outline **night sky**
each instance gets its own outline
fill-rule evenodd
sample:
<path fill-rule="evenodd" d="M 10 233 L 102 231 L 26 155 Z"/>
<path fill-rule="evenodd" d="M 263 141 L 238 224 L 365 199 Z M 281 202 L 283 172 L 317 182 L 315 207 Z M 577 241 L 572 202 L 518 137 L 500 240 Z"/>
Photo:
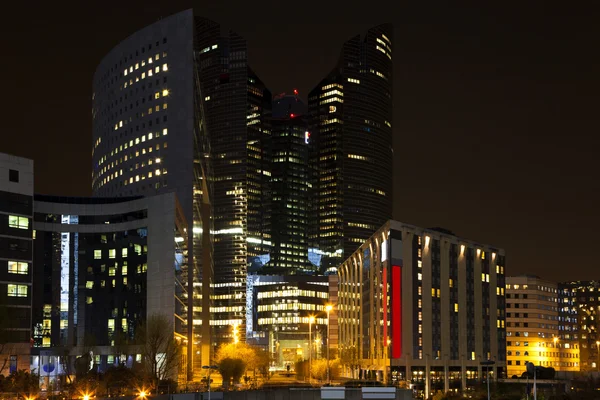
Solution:
<path fill-rule="evenodd" d="M 123 38 L 160 18 L 193 6 L 197 15 L 207 16 L 247 38 L 251 65 L 274 94 L 297 88 L 304 97 L 335 64 L 342 42 L 376 24 L 394 22 L 394 143 L 395 165 L 394 218 L 423 227 L 442 226 L 460 236 L 506 249 L 508 275 L 527 273 L 554 280 L 600 279 L 600 264 L 596 253 L 600 218 L 599 133 L 600 79 L 600 14 L 585 2 L 552 2 L 562 6 L 555 8 L 541 2 L 475 2 L 458 6 L 458 2 L 298 1 L 221 1 L 199 2 L 170 0 L 155 3 L 148 1 L 92 1 L 69 7 L 58 2 L 23 3 L 3 10 L 2 82 L 4 94 L 0 151 L 34 159 L 37 193 L 85 196 L 91 194 L 91 89 L 93 72 L 103 56 Z"/>

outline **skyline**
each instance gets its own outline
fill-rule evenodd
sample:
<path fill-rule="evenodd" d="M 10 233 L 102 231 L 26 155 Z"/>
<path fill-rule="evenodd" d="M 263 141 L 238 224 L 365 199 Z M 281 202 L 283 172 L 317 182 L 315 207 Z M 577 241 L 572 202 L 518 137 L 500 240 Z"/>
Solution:
<path fill-rule="evenodd" d="M 571 10 L 519 9 L 519 16 L 505 10 L 484 9 L 412 9 L 390 21 L 388 13 L 361 10 L 346 2 L 349 15 L 338 12 L 339 20 L 329 25 L 325 18 L 311 23 L 310 10 L 298 10 L 291 25 L 279 24 L 290 11 L 277 9 L 271 5 L 251 7 L 243 3 L 234 15 L 227 14 L 231 7 L 196 8 L 196 13 L 232 28 L 248 40 L 250 65 L 274 94 L 298 88 L 302 99 L 335 64 L 343 42 L 379 23 L 394 22 L 395 103 L 394 138 L 395 160 L 394 219 L 419 226 L 442 226 L 458 235 L 503 247 L 507 253 L 507 275 L 530 273 L 551 280 L 594 279 L 592 253 L 581 250 L 593 247 L 594 228 L 600 220 L 593 206 L 599 199 L 600 187 L 595 175 L 593 147 L 599 140 L 586 134 L 593 128 L 593 90 L 600 82 L 592 67 L 599 64 L 598 55 L 589 51 L 599 34 L 592 24 L 594 13 L 587 13 L 590 24 L 575 20 Z M 120 6 L 117 14 L 109 7 L 75 20 L 57 6 L 47 10 L 40 7 L 30 12 L 33 24 L 17 28 L 15 19 L 1 29 L 12 32 L 9 50 L 15 62 L 4 66 L 15 79 L 9 80 L 7 90 L 18 95 L 9 109 L 14 118 L 5 127 L 15 133 L 4 141 L 0 151 L 34 159 L 38 193 L 85 196 L 91 194 L 91 89 L 93 72 L 105 54 L 122 40 L 145 25 L 196 4 L 173 1 L 162 9 L 141 6 L 142 2 Z M 273 13 L 262 25 L 254 26 L 242 17 L 262 12 L 261 7 Z M 28 43 L 43 34 L 49 45 L 30 52 Z M 529 27 L 533 12 L 554 17 Z M 33 141 L 39 143 L 33 148 L 24 148 Z M 326 7 L 320 7 L 322 15 L 328 14 Z M 278 27 L 284 34 L 272 35 Z"/>

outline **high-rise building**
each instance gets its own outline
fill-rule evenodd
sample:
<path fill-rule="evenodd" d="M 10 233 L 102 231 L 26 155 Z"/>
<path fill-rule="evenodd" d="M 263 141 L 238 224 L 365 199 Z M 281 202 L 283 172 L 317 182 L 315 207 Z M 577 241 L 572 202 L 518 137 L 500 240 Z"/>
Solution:
<path fill-rule="evenodd" d="M 296 92 L 292 95 L 281 94 L 275 97 L 273 102 L 272 123 L 272 136 L 270 146 L 272 157 L 271 179 L 272 183 L 271 225 L 272 229 L 272 248 L 270 260 L 262 272 L 288 275 L 292 274 L 313 272 L 315 268 L 308 260 L 309 207 L 310 193 L 312 187 L 308 155 L 308 144 L 310 136 L 307 123 L 306 106 Z"/>
<path fill-rule="evenodd" d="M 33 197 L 33 161 L 23 158 L 0 153 L 0 345 L 0 375 L 7 375 L 18 370 L 29 370 L 31 328 L 32 273 Z"/>
<path fill-rule="evenodd" d="M 340 354 L 345 358 L 355 359 L 354 364 L 363 366 L 359 373 L 362 378 L 381 379 L 393 382 L 410 381 L 418 391 L 424 390 L 426 399 L 432 392 L 466 389 L 468 383 L 488 375 L 487 368 L 497 377 L 504 377 L 506 360 L 505 335 L 505 255 L 504 250 L 457 237 L 449 231 L 438 229 L 425 229 L 394 221 L 388 221 L 338 268 L 339 284 L 337 314 L 339 329 Z M 481 362 L 494 361 L 494 366 L 484 366 Z"/>
<path fill-rule="evenodd" d="M 188 272 L 187 224 L 181 208 L 173 192 L 154 196 L 126 198 L 79 198 L 36 195 L 34 206 L 34 239 L 33 350 L 32 368 L 48 373 L 41 376 L 45 384 L 52 383 L 67 365 L 72 365 L 74 358 L 93 350 L 94 370 L 100 372 L 111 366 L 120 365 L 132 366 L 134 362 L 141 362 L 138 346 L 133 346 L 140 338 L 138 329 L 153 315 L 162 315 L 168 319 L 174 336 L 184 348 L 193 349 L 193 343 L 187 340 L 190 321 L 186 316 L 191 301 L 186 283 Z M 182 351 L 183 361 L 176 371 L 168 371 L 168 376 L 186 381 L 186 374 L 193 367 L 186 351 Z"/>
<path fill-rule="evenodd" d="M 316 243 L 318 253 L 323 256 L 323 269 L 337 266 L 392 216 L 392 86 L 393 78 L 392 45 L 393 29 L 389 23 L 369 29 L 364 36 L 359 35 L 344 43 L 337 66 L 309 93 L 311 165 L 316 166 L 316 175 L 313 211 L 318 228 L 312 233 L 311 241 Z"/>
<path fill-rule="evenodd" d="M 526 371 L 526 362 L 531 362 L 535 365 L 553 368 L 557 371 L 579 371 L 579 347 L 569 339 L 562 337 L 559 333 L 562 325 L 559 321 L 559 295 L 556 283 L 544 280 L 536 276 L 523 276 L 506 277 L 506 299 L 507 377 L 520 376 Z"/>
<path fill-rule="evenodd" d="M 600 371 L 600 324 L 597 320 L 600 316 L 600 282 L 596 281 L 572 281 L 558 283 L 559 303 L 559 330 L 560 340 L 579 350 L 580 370 L 585 372 Z"/>
<path fill-rule="evenodd" d="M 188 286 L 197 288 L 194 298 L 198 299 L 198 307 L 189 307 L 187 319 L 195 319 L 200 327 L 193 332 L 193 341 L 199 345 L 201 335 L 202 365 L 210 362 L 210 297 L 213 274 L 212 253 L 211 185 L 212 181 L 210 143 L 207 135 L 197 58 L 193 10 L 186 10 L 163 19 L 131 35 L 111 50 L 100 63 L 94 76 L 93 90 L 93 163 L 92 178 L 93 194 L 100 197 L 145 196 L 172 192 L 176 193 L 186 219 L 191 224 L 186 233 L 192 250 L 189 262 L 191 269 Z"/>
<path fill-rule="evenodd" d="M 216 23 L 203 18 L 195 18 L 195 46 L 197 50 L 198 71 L 212 155 L 214 181 L 212 202 L 214 214 L 214 298 L 211 310 L 217 343 L 232 340 L 235 331 L 241 341 L 246 338 L 246 319 L 250 317 L 251 310 L 246 311 L 251 300 L 246 298 L 246 280 L 248 268 L 258 268 L 269 262 L 271 243 L 270 227 L 271 175 L 270 153 L 268 147 L 270 133 L 271 94 L 248 65 L 246 40 L 232 31 L 226 32 Z"/>

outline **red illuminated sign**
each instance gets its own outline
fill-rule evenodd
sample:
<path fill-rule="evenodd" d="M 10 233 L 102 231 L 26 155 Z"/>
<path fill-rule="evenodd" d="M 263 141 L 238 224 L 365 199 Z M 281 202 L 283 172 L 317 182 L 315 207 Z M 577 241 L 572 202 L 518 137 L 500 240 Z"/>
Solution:
<path fill-rule="evenodd" d="M 392 268 L 392 286 L 391 291 L 392 310 L 391 320 L 392 322 L 391 326 L 392 330 L 392 358 L 400 358 L 402 355 L 402 280 L 402 266 L 393 265 Z"/>

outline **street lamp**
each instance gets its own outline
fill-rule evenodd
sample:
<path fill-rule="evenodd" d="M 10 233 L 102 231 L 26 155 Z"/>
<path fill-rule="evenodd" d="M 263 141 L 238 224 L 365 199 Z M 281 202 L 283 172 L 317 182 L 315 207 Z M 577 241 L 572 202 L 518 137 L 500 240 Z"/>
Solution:
<path fill-rule="evenodd" d="M 598 361 L 597 366 L 597 370 L 600 371 L 600 341 L 596 341 L 597 349 Z"/>
<path fill-rule="evenodd" d="M 311 315 L 310 317 L 309 315 L 309 343 L 308 341 L 309 347 L 309 382 L 311 381 L 312 361 L 312 325 L 315 321 L 315 317 Z"/>
<path fill-rule="evenodd" d="M 327 380 L 329 385 L 331 384 L 330 377 L 330 366 L 329 359 L 330 353 L 329 355 L 330 348 L 329 350 L 330 344 L 330 313 L 333 308 L 332 304 L 327 304 L 329 305 L 326 305 L 325 309 L 327 313 L 327 362 Z"/>
<path fill-rule="evenodd" d="M 210 376 L 211 370 L 216 369 L 218 369 L 218 366 L 214 365 L 206 366 L 207 365 L 203 366 L 202 365 L 202 369 L 206 369 L 207 371 L 208 377 L 207 375 L 208 394 L 208 400 L 210 400 L 210 383 L 211 385 Z"/>

